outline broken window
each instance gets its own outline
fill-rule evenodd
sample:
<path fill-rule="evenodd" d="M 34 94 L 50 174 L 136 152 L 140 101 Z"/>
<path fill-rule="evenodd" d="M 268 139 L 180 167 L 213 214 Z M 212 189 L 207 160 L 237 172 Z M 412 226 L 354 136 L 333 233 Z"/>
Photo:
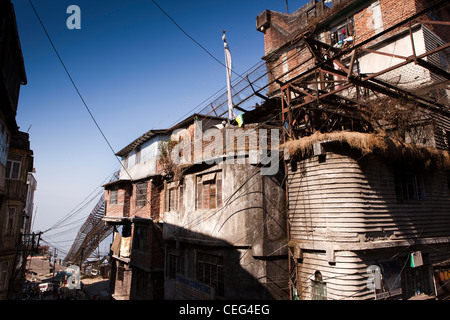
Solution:
<path fill-rule="evenodd" d="M 214 209 L 222 205 L 222 172 L 214 172 L 197 176 L 197 190 L 196 209 Z"/>

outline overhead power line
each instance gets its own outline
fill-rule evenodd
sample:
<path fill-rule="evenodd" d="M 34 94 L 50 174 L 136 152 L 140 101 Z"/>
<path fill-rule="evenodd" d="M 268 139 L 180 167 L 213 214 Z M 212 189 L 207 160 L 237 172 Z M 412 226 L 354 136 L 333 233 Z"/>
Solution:
<path fill-rule="evenodd" d="M 115 154 L 115 152 L 109 141 L 99 125 L 87 104 L 78 88 L 73 79 L 70 73 L 62 59 L 52 40 L 43 23 L 33 4 L 31 0 L 28 0 L 34 12 L 50 43 L 59 60 L 71 82 L 82 102 L 96 126 L 111 150 L 119 163 L 121 163 Z"/>
<path fill-rule="evenodd" d="M 156 1 L 152 0 L 152 1 L 160 10 L 163 13 L 182 31 L 185 35 L 202 49 L 210 56 L 221 65 L 225 68 L 227 68 L 227 66 L 213 55 L 213 54 L 202 45 L 190 35 L 170 16 L 167 12 L 160 7 Z M 232 72 L 241 78 L 244 79 L 244 77 L 238 73 L 232 70 L 230 71 Z"/>

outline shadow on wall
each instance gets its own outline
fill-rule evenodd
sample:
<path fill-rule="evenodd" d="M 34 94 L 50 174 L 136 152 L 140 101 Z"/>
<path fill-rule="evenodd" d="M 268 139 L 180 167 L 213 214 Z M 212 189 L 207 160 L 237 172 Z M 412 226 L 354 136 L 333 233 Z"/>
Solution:
<path fill-rule="evenodd" d="M 245 300 L 280 300 L 289 299 L 288 282 L 288 267 L 287 250 L 274 250 L 270 256 L 255 256 L 255 247 L 247 246 L 236 246 L 228 242 L 172 225 L 164 225 L 170 230 L 177 230 L 176 234 L 166 240 L 166 263 L 164 279 L 165 300 L 207 300 L 222 299 Z M 190 237 L 183 236 L 185 234 Z"/>

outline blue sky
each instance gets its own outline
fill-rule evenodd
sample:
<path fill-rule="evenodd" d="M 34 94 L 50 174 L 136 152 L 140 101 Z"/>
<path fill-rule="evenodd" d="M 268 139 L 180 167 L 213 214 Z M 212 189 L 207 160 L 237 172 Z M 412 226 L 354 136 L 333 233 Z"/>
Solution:
<path fill-rule="evenodd" d="M 70 0 L 34 0 L 33 3 L 67 68 L 100 127 L 116 152 L 148 130 L 166 128 L 174 124 L 210 96 L 226 85 L 225 69 L 190 39 L 149 0 L 118 0 L 104 1 Z M 38 210 L 33 231 L 45 230 L 65 216 L 103 183 L 120 165 L 88 113 L 66 74 L 27 0 L 12 0 L 15 10 L 28 81 L 21 89 L 17 117 L 17 122 L 23 132 L 29 129 L 31 145 L 35 156 L 36 178 L 39 184 L 34 200 Z M 192 37 L 220 61 L 224 61 L 222 30 L 226 30 L 235 72 L 242 73 L 260 61 L 264 53 L 264 36 L 256 30 L 256 16 L 267 9 L 286 13 L 286 0 L 202 1 L 156 0 L 158 4 Z M 68 222 L 81 220 L 47 234 L 47 239 L 56 243 L 61 250 L 68 250 L 81 224 L 95 205 L 93 203 Z M 81 10 L 81 30 L 69 30 L 65 24 L 69 16 L 66 12 L 68 5 L 78 5 Z M 288 8 L 292 12 L 302 6 L 306 1 L 290 0 Z"/>

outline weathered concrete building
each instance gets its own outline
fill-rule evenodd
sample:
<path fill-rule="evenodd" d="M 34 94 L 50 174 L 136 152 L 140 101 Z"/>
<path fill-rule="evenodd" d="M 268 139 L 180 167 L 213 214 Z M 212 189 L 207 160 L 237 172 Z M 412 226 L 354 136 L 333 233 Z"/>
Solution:
<path fill-rule="evenodd" d="M 285 205 L 285 193 L 282 185 L 283 179 L 278 152 L 261 161 L 261 154 L 256 154 L 256 146 L 264 146 L 267 154 L 266 128 L 259 133 L 257 126 L 247 127 L 248 132 L 241 136 L 243 129 L 236 135 L 233 127 L 228 127 L 233 133 L 233 144 L 232 157 L 240 151 L 244 151 L 237 161 L 224 162 L 227 149 L 222 149 L 226 131 L 223 126 L 224 118 L 194 114 L 167 130 L 152 130 L 137 139 L 116 154 L 122 157 L 123 166 L 117 180 L 104 185 L 106 197 L 105 223 L 114 225 L 116 229 L 111 249 L 113 258 L 111 275 L 113 298 L 121 299 L 285 299 L 287 295 L 287 249 Z M 262 175 L 261 171 L 268 170 L 272 166 L 277 167 L 274 175 Z M 249 162 L 249 150 L 255 150 L 255 159 Z M 275 134 L 272 139 L 278 143 L 279 129 Z"/>
<path fill-rule="evenodd" d="M 448 31 L 449 9 L 443 2 L 411 1 L 311 1 L 292 14 L 265 11 L 257 17 L 257 29 L 264 33 L 267 66 L 269 70 L 269 97 L 280 97 L 286 163 L 289 228 L 290 280 L 291 298 L 310 299 L 400 299 L 431 297 L 441 294 L 446 285 L 443 275 L 449 268 L 450 249 L 449 147 L 448 138 L 450 114 L 448 94 L 449 67 L 448 60 Z"/>
<path fill-rule="evenodd" d="M 244 128 L 223 125 L 222 120 L 209 119 L 194 121 L 184 124 L 185 130 L 177 133 L 182 139 L 172 136 L 171 140 L 178 142 L 176 152 L 184 153 L 176 169 L 182 171 L 173 175 L 173 179 L 167 181 L 165 192 L 166 203 L 164 217 L 164 236 L 166 244 L 165 299 L 286 299 L 288 295 L 287 288 L 287 267 L 285 197 L 283 186 L 283 170 L 279 170 L 280 164 L 278 154 L 274 155 L 274 172 L 270 175 L 261 174 L 264 167 L 261 160 L 261 152 L 266 152 L 268 147 L 267 143 L 264 150 L 260 149 L 268 131 L 262 126 L 248 125 Z M 275 137 L 271 142 L 278 139 L 279 130 Z M 254 151 L 255 159 L 249 159 Z M 185 157 L 189 152 L 192 157 Z"/>

